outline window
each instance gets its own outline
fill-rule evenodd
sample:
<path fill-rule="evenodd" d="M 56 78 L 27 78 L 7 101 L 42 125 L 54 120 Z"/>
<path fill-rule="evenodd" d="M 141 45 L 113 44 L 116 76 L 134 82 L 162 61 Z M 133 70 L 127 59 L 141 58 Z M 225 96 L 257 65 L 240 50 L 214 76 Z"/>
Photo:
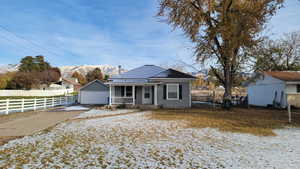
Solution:
<path fill-rule="evenodd" d="M 124 86 L 115 86 L 115 96 L 119 97 L 123 97 L 124 95 Z"/>
<path fill-rule="evenodd" d="M 115 95 L 118 97 L 132 97 L 133 93 L 133 89 L 132 86 L 115 86 Z"/>
<path fill-rule="evenodd" d="M 132 97 L 132 86 L 126 86 L 126 97 Z"/>
<path fill-rule="evenodd" d="M 145 86 L 144 89 L 144 97 L 145 99 L 149 99 L 150 97 L 150 87 L 149 86 Z"/>
<path fill-rule="evenodd" d="M 300 93 L 300 85 L 298 83 L 297 88 L 297 93 Z"/>
<path fill-rule="evenodd" d="M 179 84 L 167 84 L 167 99 L 170 100 L 178 100 L 179 98 Z"/>

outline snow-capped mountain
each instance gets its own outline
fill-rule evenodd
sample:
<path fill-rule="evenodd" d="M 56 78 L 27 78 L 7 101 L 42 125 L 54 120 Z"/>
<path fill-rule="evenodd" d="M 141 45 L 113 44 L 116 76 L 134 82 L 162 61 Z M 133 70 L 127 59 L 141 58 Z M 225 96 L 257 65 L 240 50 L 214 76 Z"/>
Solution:
<path fill-rule="evenodd" d="M 102 73 L 112 76 L 110 75 L 115 75 L 119 73 L 119 68 L 115 66 L 109 65 L 83 65 L 79 66 L 65 66 L 59 67 L 61 71 L 63 77 L 68 77 L 72 75 L 73 73 L 77 71 L 83 75 L 85 75 L 90 71 L 94 70 L 96 68 L 100 68 L 102 72 Z M 125 70 L 121 68 L 121 72 L 124 72 Z"/>
<path fill-rule="evenodd" d="M 7 65 L 0 65 L 0 74 L 9 72 L 13 72 L 18 71 L 19 67 L 19 65 L 17 64 L 9 64 Z"/>
<path fill-rule="evenodd" d="M 118 74 L 119 70 L 120 69 L 116 66 L 108 65 L 82 65 L 80 66 L 65 66 L 59 67 L 63 77 L 68 77 L 72 76 L 73 73 L 77 71 L 83 75 L 85 75 L 90 71 L 94 70 L 96 68 L 100 68 L 103 73 L 104 74 L 111 75 L 109 76 Z M 10 72 L 18 71 L 19 65 L 17 64 L 10 64 L 8 65 L 0 65 L 0 74 Z M 125 72 L 125 70 L 121 68 L 121 72 Z"/>

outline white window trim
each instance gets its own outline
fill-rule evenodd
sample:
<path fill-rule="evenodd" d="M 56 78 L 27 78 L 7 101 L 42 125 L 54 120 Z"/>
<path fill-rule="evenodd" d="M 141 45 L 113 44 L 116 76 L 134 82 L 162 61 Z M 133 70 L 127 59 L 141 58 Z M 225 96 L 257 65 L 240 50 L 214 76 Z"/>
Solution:
<path fill-rule="evenodd" d="M 179 100 L 179 84 L 173 84 L 169 83 L 171 84 L 167 84 L 166 89 L 167 94 L 166 92 L 167 97 L 167 100 Z M 169 94 L 168 90 L 169 86 L 170 86 L 174 85 L 172 86 L 176 85 L 177 87 L 177 98 L 169 98 Z"/>

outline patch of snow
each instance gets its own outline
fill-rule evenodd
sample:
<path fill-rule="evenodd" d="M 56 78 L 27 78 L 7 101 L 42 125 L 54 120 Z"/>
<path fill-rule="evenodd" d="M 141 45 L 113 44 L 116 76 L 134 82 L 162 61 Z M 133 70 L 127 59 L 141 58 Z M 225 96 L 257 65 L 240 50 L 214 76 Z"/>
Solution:
<path fill-rule="evenodd" d="M 269 168 L 299 168 L 300 164 L 300 128 L 274 130 L 277 136 L 273 137 L 261 137 L 245 134 L 222 132 L 216 129 L 206 128 L 202 129 L 192 128 L 185 128 L 185 121 L 166 121 L 154 120 L 150 118 L 152 112 L 141 112 L 139 113 L 77 121 L 60 124 L 48 133 L 42 133 L 11 141 L 0 147 L 0 168 L 12 168 L 17 165 L 23 168 L 235 168 L 256 168 L 260 169 Z M 105 111 L 94 110 L 87 114 L 93 114 L 106 113 Z"/>
<path fill-rule="evenodd" d="M 128 113 L 136 111 L 137 110 L 128 109 L 112 110 L 114 111 L 110 110 L 100 110 L 92 109 L 92 110 L 82 113 L 76 117 L 74 118 L 84 118 L 88 117 L 103 116 L 111 115 L 122 114 Z"/>
<path fill-rule="evenodd" d="M 7 65 L 0 65 L 0 73 L 14 72 L 18 71 L 19 67 L 19 64 L 9 64 Z"/>
<path fill-rule="evenodd" d="M 77 111 L 83 110 L 87 110 L 91 109 L 86 107 L 80 106 L 70 106 L 65 108 L 62 110 L 67 111 Z"/>

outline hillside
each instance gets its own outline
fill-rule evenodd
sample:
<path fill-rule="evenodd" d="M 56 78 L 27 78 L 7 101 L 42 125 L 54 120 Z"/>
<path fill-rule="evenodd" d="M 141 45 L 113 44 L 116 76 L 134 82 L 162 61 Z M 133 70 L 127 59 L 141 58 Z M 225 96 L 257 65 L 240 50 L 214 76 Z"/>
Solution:
<path fill-rule="evenodd" d="M 101 70 L 104 74 L 113 75 L 118 74 L 118 67 L 110 65 L 82 65 L 80 66 L 65 66 L 59 67 L 63 76 L 64 77 L 68 77 L 70 76 L 76 71 L 84 75 L 88 74 L 86 73 L 96 68 L 100 68 Z M 1 73 L 12 72 L 17 71 L 19 65 L 15 64 L 10 64 L 8 65 L 1 65 L 0 68 L 0 75 Z M 122 69 L 121 68 L 121 72 L 123 72 L 126 70 Z"/>
<path fill-rule="evenodd" d="M 0 65 L 0 74 L 4 73 L 17 71 L 19 66 L 18 64 L 9 64 L 7 65 Z"/>
<path fill-rule="evenodd" d="M 59 67 L 63 76 L 66 77 L 70 76 L 76 71 L 84 75 L 88 74 L 86 73 L 90 71 L 91 71 L 96 68 L 100 68 L 101 70 L 104 74 L 113 75 L 118 74 L 118 67 L 110 65 L 83 65 L 79 66 L 65 66 Z M 122 69 L 121 68 L 121 72 L 123 72 L 126 70 Z"/>

